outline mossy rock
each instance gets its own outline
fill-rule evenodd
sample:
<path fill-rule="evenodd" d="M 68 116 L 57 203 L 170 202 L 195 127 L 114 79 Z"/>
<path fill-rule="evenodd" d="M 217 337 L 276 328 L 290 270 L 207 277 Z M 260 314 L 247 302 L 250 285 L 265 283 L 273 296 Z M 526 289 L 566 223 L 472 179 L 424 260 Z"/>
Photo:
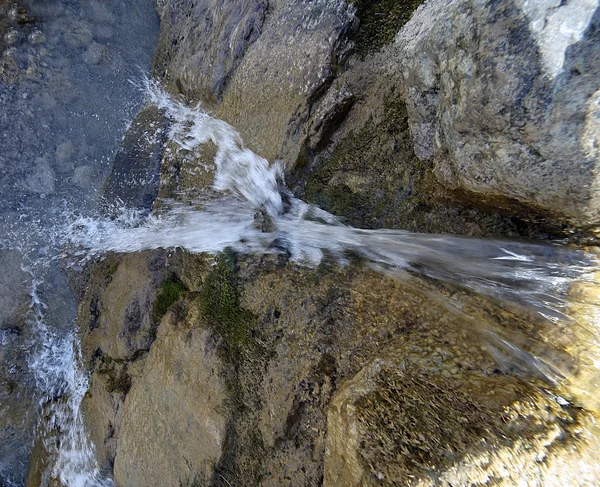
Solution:
<path fill-rule="evenodd" d="M 228 353 L 235 356 L 247 350 L 251 345 L 251 333 L 255 320 L 254 315 L 240 306 L 239 293 L 236 272 L 236 255 L 232 252 L 227 250 L 215 256 L 215 269 L 207 278 L 201 293 L 202 299 L 202 312 L 219 333 L 225 341 Z"/>
<path fill-rule="evenodd" d="M 374 113 L 363 126 L 341 138 L 331 153 L 325 153 L 318 157 L 304 187 L 304 199 L 346 219 L 353 225 L 365 228 L 394 227 L 401 215 L 411 207 L 414 190 L 414 182 L 420 180 L 425 169 L 413 154 L 409 131 L 406 107 L 403 100 L 394 90 L 387 94 L 380 113 Z"/>
<path fill-rule="evenodd" d="M 163 281 L 160 292 L 153 303 L 152 312 L 152 319 L 154 323 L 158 323 L 166 313 L 171 306 L 180 299 L 183 293 L 187 291 L 187 288 L 183 282 L 174 274 Z"/>

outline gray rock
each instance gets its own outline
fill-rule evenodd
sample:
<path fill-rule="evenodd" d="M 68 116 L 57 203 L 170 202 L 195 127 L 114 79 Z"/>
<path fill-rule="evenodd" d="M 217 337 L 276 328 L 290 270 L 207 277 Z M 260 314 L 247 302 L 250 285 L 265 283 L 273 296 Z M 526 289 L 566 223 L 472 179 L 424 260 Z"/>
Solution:
<path fill-rule="evenodd" d="M 252 149 L 271 160 L 281 157 L 291 168 L 306 144 L 308 123 L 314 104 L 328 88 L 347 53 L 349 42 L 346 34 L 354 22 L 354 8 L 341 0 L 332 1 L 280 0 L 269 3 L 268 16 L 265 1 L 219 2 L 206 0 L 192 3 L 169 0 L 158 5 L 161 16 L 161 36 L 153 71 L 172 89 L 215 108 L 215 115 L 234 125 Z M 348 98 L 341 97 L 344 105 Z"/>
<path fill-rule="evenodd" d="M 583 227 L 600 223 L 600 195 L 597 176 L 600 162 L 598 147 L 600 130 L 598 102 L 600 95 L 600 42 L 599 38 L 600 12 L 597 1 L 553 2 L 485 2 L 477 0 L 436 0 L 423 5 L 399 33 L 395 42 L 396 60 L 402 73 L 410 124 L 416 155 L 423 160 L 433 160 L 436 177 L 450 188 L 466 191 L 488 204 L 515 202 Z M 398 65 L 391 62 L 391 70 L 398 70 Z"/>
<path fill-rule="evenodd" d="M 43 158 L 38 158 L 35 163 L 35 167 L 22 184 L 22 188 L 28 192 L 46 195 L 53 193 L 55 188 L 55 174 L 50 164 Z"/>
<path fill-rule="evenodd" d="M 170 0 L 158 3 L 161 17 L 161 27 L 160 38 L 154 64 L 154 72 L 166 81 L 175 83 L 187 93 L 198 93 L 205 99 L 214 101 L 220 98 L 229 79 L 239 64 L 249 46 L 260 36 L 267 6 L 267 2 L 263 0 L 244 0 L 240 2 L 213 0 L 192 1 L 188 0 Z"/>
<path fill-rule="evenodd" d="M 162 112 L 155 107 L 148 107 L 141 111 L 133 121 L 125 136 L 114 162 L 112 170 L 105 187 L 105 198 L 107 203 L 119 205 L 123 203 L 132 208 L 141 208 L 150 209 L 158 191 L 160 175 L 160 166 L 168 131 L 168 121 Z"/>

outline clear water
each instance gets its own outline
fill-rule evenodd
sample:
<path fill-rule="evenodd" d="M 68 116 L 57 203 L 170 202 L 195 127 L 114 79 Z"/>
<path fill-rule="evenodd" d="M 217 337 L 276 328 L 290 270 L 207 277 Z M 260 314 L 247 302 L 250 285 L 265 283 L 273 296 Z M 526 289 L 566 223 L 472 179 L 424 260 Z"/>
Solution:
<path fill-rule="evenodd" d="M 67 486 L 99 485 L 91 445 L 87 444 L 80 427 L 79 404 L 87 388 L 86 379 L 77 366 L 77 347 L 73 326 L 76 304 L 60 266 L 61 237 L 59 230 L 71 214 L 95 214 L 102 191 L 102 186 L 128 124 L 144 102 L 144 94 L 128 81 L 149 73 L 158 33 L 158 20 L 153 0 L 133 0 L 126 2 L 63 0 L 16 0 L 16 3 L 0 1 L 0 264 L 2 272 L 0 279 L 0 384 L 16 384 L 14 390 L 0 389 L 0 485 L 23 486 L 34 439 L 38 434 L 45 434 L 48 447 L 56 458 L 56 464 L 46 476 L 59 476 Z M 37 428 L 38 418 L 45 418 L 47 423 Z"/>

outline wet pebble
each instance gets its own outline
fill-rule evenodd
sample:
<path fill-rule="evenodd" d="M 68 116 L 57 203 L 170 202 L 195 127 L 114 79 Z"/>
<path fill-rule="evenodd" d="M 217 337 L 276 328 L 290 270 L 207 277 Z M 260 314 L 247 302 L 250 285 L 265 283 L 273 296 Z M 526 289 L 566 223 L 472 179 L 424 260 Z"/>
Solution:
<path fill-rule="evenodd" d="M 92 43 L 88 48 L 83 55 L 83 59 L 86 64 L 91 65 L 95 65 L 100 63 L 105 56 L 107 51 L 106 47 L 98 43 Z"/>
<path fill-rule="evenodd" d="M 62 172 L 73 171 L 74 167 L 73 156 L 74 151 L 73 144 L 70 139 L 58 145 L 55 154 L 58 167 L 58 170 Z"/>
<path fill-rule="evenodd" d="M 93 172 L 93 168 L 89 166 L 80 166 L 75 169 L 72 180 L 74 184 L 80 187 L 88 187 L 92 186 Z"/>
<path fill-rule="evenodd" d="M 35 167 L 31 173 L 26 179 L 23 187 L 26 191 L 45 195 L 54 192 L 55 186 L 55 177 L 53 169 L 47 161 L 41 157 L 35 160 Z"/>
<path fill-rule="evenodd" d="M 113 30 L 108 26 L 106 25 L 101 25 L 96 28 L 96 29 L 94 33 L 95 38 L 96 38 L 100 40 L 108 40 L 112 38 L 114 34 Z"/>
<path fill-rule="evenodd" d="M 19 40 L 20 36 L 19 32 L 16 29 L 12 28 L 5 34 L 4 38 L 7 45 L 12 45 L 16 43 Z"/>

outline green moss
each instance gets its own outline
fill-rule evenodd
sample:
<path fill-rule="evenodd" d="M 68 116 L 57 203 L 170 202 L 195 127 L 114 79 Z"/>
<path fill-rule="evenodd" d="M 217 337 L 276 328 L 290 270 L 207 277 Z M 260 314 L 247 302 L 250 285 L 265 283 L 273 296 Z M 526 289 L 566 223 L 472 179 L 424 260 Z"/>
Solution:
<path fill-rule="evenodd" d="M 257 393 L 260 389 L 264 367 L 264 344 L 255 338 L 257 320 L 254 314 L 240 305 L 240 291 L 242 284 L 239 279 L 236 253 L 226 250 L 215 257 L 215 266 L 204 282 L 200 298 L 202 312 L 206 319 L 223 339 L 224 359 L 227 365 L 224 369 L 224 378 L 228 393 L 228 406 L 231 410 L 230 414 L 235 420 L 230 424 L 227 443 L 230 445 L 215 468 L 214 475 L 209 487 L 227 487 L 233 485 L 258 485 L 259 480 L 264 473 L 262 466 L 266 455 L 266 450 L 258 428 L 259 421 L 260 399 Z"/>
<path fill-rule="evenodd" d="M 375 51 L 392 42 L 400 29 L 411 17 L 415 9 L 424 2 L 422 0 L 353 0 L 352 2 L 357 9 L 356 15 L 360 22 L 359 26 L 354 36 L 357 51 L 363 55 L 369 52 Z"/>
<path fill-rule="evenodd" d="M 236 274 L 236 255 L 230 251 L 224 251 L 216 256 L 216 266 L 207 278 L 202 290 L 202 312 L 224 339 L 229 353 L 235 356 L 251 346 L 251 333 L 255 320 L 254 315 L 240 306 L 238 286 Z"/>
<path fill-rule="evenodd" d="M 154 301 L 152 308 L 152 320 L 154 323 L 158 323 L 166 313 L 172 304 L 178 301 L 183 293 L 187 291 L 187 287 L 179 279 L 176 275 L 172 275 L 172 276 L 164 280 L 161 286 L 161 291 Z"/>
<path fill-rule="evenodd" d="M 100 367 L 97 372 L 104 377 L 106 389 L 109 393 L 118 393 L 127 394 L 131 387 L 131 378 L 127 372 L 127 368 L 122 359 L 114 359 L 109 356 L 103 356 Z"/>
<path fill-rule="evenodd" d="M 118 268 L 119 264 L 118 262 L 113 262 L 107 267 L 105 275 L 108 277 L 113 276 L 116 272 Z"/>
<path fill-rule="evenodd" d="M 106 382 L 107 391 L 111 393 L 118 393 L 127 394 L 131 387 L 131 379 L 129 375 L 123 367 L 118 375 L 108 375 Z"/>

